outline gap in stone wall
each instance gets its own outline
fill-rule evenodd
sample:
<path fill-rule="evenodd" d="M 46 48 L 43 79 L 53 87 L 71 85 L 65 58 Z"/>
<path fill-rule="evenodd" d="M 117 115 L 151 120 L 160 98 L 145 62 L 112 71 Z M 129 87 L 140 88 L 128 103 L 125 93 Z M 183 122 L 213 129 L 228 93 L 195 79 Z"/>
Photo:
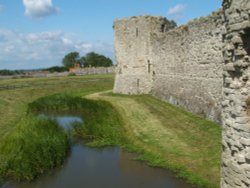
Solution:
<path fill-rule="evenodd" d="M 165 24 L 162 24 L 161 27 L 161 32 L 165 32 Z"/>
<path fill-rule="evenodd" d="M 250 164 L 250 159 L 247 159 L 246 157 L 246 163 L 249 164 Z"/>
<path fill-rule="evenodd" d="M 249 97 L 246 102 L 247 106 L 247 114 L 250 115 L 250 97 Z"/>
<path fill-rule="evenodd" d="M 247 53 L 249 57 L 250 55 L 250 28 L 248 28 L 244 30 L 244 34 L 241 34 L 241 37 L 243 41 L 243 47 Z"/>
<path fill-rule="evenodd" d="M 139 30 L 140 29 L 136 28 L 136 37 L 140 36 L 139 35 Z"/>
<path fill-rule="evenodd" d="M 228 71 L 228 73 L 229 73 L 231 78 L 233 78 L 233 80 L 238 79 L 240 79 L 242 76 L 242 72 L 241 67 L 239 67 L 235 66 L 234 69 L 234 71 Z"/>

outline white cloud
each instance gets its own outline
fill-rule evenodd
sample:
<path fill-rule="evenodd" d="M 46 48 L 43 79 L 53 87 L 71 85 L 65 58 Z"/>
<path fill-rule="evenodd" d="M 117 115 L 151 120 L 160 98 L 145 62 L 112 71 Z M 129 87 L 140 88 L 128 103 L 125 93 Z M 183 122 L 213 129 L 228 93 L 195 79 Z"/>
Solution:
<path fill-rule="evenodd" d="M 93 44 L 89 43 L 79 43 L 75 45 L 76 49 L 82 51 L 86 51 L 84 52 L 88 51 L 92 51 L 90 50 L 94 47 Z"/>
<path fill-rule="evenodd" d="M 178 4 L 175 6 L 170 8 L 167 13 L 169 15 L 176 15 L 180 14 L 185 10 L 186 6 L 183 4 Z"/>
<path fill-rule="evenodd" d="M 77 39 L 72 34 L 59 31 L 57 32 L 50 32 L 28 33 L 20 33 L 12 30 L 0 28 L 0 50 L 0 69 L 8 68 L 9 69 L 21 69 L 36 68 L 47 67 L 55 65 L 60 65 L 63 57 L 68 53 L 74 51 L 78 51 L 82 56 L 89 52 L 93 51 L 107 55 L 112 56 L 113 54 L 113 45 L 100 42 L 85 42 Z"/>
<path fill-rule="evenodd" d="M 35 18 L 39 18 L 51 15 L 56 14 L 58 13 L 59 9 L 53 6 L 52 0 L 23 0 L 23 4 L 25 8 L 25 15 L 31 17 Z"/>

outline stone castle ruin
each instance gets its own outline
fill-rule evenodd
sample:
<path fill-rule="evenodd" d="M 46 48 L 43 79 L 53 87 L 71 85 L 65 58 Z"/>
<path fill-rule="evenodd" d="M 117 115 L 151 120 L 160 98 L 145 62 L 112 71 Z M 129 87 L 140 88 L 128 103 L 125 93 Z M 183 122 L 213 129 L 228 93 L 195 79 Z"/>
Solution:
<path fill-rule="evenodd" d="M 115 21 L 114 25 L 115 37 L 115 47 L 117 66 L 114 93 L 133 94 L 151 94 L 162 99 L 179 106 L 213 121 L 221 123 L 223 127 L 222 154 L 222 166 L 221 187 L 225 188 L 250 187 L 250 70 L 250 0 L 223 0 L 223 9 L 213 13 L 209 16 L 196 19 L 180 27 L 176 27 L 175 23 L 163 17 L 141 16 L 128 18 Z"/>
<path fill-rule="evenodd" d="M 116 21 L 114 25 L 115 31 L 115 40 L 117 67 L 118 71 L 116 77 L 114 92 L 129 94 L 144 94 L 151 93 L 155 96 L 159 97 L 172 103 L 183 107 L 190 111 L 204 116 L 204 117 L 220 122 L 221 107 L 220 107 L 222 87 L 223 83 L 222 74 L 223 57 L 221 52 L 222 46 L 222 23 L 221 12 L 218 12 L 208 17 L 195 20 L 183 26 L 175 28 L 175 24 L 162 17 L 139 16 Z"/>

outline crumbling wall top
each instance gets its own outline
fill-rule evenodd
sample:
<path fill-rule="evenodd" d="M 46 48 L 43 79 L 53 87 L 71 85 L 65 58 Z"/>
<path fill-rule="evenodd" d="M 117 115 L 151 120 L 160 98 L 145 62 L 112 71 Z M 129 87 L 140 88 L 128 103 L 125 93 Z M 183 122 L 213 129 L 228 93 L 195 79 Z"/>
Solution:
<path fill-rule="evenodd" d="M 146 24 L 147 24 L 150 29 L 153 30 L 156 28 L 158 28 L 157 26 L 161 25 L 160 30 L 157 29 L 157 31 L 161 32 L 165 32 L 170 30 L 171 29 L 175 28 L 177 25 L 173 20 L 169 20 L 165 17 L 159 16 L 151 16 L 147 15 L 143 16 L 135 16 L 119 19 L 115 20 L 114 23 L 113 28 L 119 27 L 122 25 L 129 25 L 137 22 L 139 27 L 141 23 Z"/>

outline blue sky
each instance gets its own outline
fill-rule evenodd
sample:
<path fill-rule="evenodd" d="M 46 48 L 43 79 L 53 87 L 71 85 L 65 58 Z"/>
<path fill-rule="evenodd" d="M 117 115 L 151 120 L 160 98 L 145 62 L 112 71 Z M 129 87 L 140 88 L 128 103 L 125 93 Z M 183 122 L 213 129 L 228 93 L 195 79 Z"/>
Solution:
<path fill-rule="evenodd" d="M 25 69 L 42 68 L 57 65 L 61 65 L 61 60 L 66 53 L 73 51 L 77 51 L 82 55 L 92 51 L 104 54 L 112 58 L 114 57 L 113 36 L 112 24 L 115 19 L 137 15 L 145 15 L 164 16 L 175 21 L 180 25 L 185 23 L 197 17 L 208 15 L 221 7 L 221 0 L 0 0 L 0 69 Z"/>

